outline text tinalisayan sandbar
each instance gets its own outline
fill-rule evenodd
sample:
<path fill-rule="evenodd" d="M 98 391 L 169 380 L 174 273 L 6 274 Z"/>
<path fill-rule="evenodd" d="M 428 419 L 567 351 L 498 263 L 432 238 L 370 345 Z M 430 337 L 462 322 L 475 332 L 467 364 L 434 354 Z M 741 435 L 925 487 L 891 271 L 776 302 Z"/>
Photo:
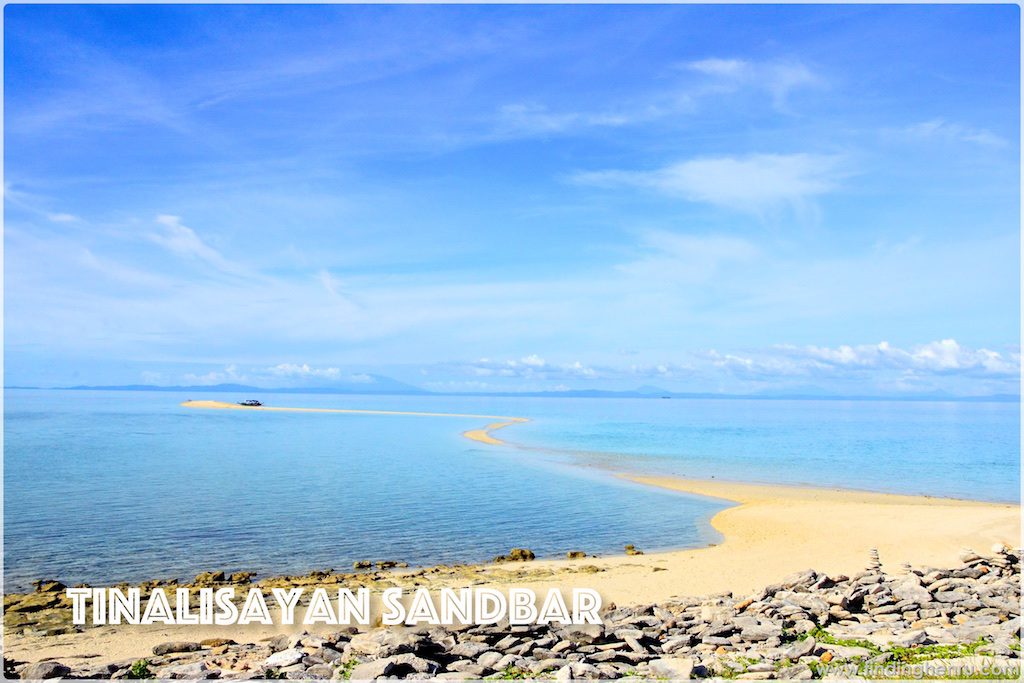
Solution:
<path fill-rule="evenodd" d="M 68 588 L 65 593 L 72 600 L 74 624 L 178 624 L 201 625 L 290 624 L 370 625 L 378 622 L 383 625 L 491 624 L 508 620 L 510 625 L 541 624 L 599 624 L 602 600 L 595 589 L 573 588 L 568 601 L 559 589 L 550 589 L 543 596 L 528 588 L 511 588 L 504 592 L 489 588 L 445 588 L 434 593 L 422 587 L 410 593 L 401 588 L 387 588 L 374 600 L 369 589 L 337 589 L 333 594 L 323 587 L 312 590 L 306 603 L 304 588 L 272 588 L 268 598 L 260 588 L 249 589 L 239 607 L 235 600 L 242 596 L 233 588 L 176 588 L 170 598 L 163 588 L 156 588 L 143 600 L 140 588 Z"/>

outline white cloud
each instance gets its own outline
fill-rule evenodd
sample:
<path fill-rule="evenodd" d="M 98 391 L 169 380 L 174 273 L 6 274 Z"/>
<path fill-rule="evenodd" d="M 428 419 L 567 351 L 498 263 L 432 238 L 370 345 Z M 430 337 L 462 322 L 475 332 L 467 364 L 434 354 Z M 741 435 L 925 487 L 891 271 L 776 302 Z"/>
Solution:
<path fill-rule="evenodd" d="M 553 382 L 579 389 L 581 381 L 601 379 L 601 388 L 635 389 L 646 381 L 674 391 L 720 391 L 726 393 L 756 393 L 761 391 L 861 395 L 943 392 L 964 395 L 1014 393 L 1020 370 L 1020 352 L 968 348 L 950 338 L 902 348 L 883 342 L 877 344 L 843 345 L 832 347 L 783 345 L 746 351 L 713 349 L 675 354 L 673 358 L 641 364 L 592 366 L 580 361 L 553 365 L 535 355 L 513 360 L 499 361 L 483 358 L 473 363 L 452 363 L 434 367 L 444 373 L 468 375 L 476 382 L 487 378 L 493 387 L 551 389 Z"/>
<path fill-rule="evenodd" d="M 209 385 L 227 383 L 242 382 L 248 380 L 247 374 L 240 373 L 236 365 L 232 364 L 226 366 L 222 371 L 212 371 L 202 374 L 198 374 L 188 373 L 184 375 L 185 382 L 198 385 Z"/>
<path fill-rule="evenodd" d="M 706 59 L 693 61 L 685 64 L 686 68 L 706 74 L 716 76 L 728 78 L 738 78 L 749 72 L 751 67 L 750 63 L 743 60 L 734 59 L 708 58 Z"/>
<path fill-rule="evenodd" d="M 1020 354 L 1016 352 L 998 352 L 983 348 L 973 349 L 963 346 L 953 339 L 943 339 L 905 348 L 896 347 L 884 341 L 877 344 L 853 345 L 840 345 L 836 347 L 782 345 L 766 351 L 745 354 L 723 353 L 713 350 L 706 353 L 705 357 L 716 367 L 748 375 L 756 375 L 766 378 L 800 375 L 837 378 L 850 377 L 881 377 L 887 375 L 933 377 L 953 375 L 987 378 L 1014 378 L 1020 375 Z"/>
<path fill-rule="evenodd" d="M 499 109 L 499 129 L 508 132 L 531 134 L 555 133 L 578 127 L 615 127 L 634 122 L 638 116 L 634 113 L 590 112 L 553 112 L 546 105 L 517 103 L 503 106 Z"/>
<path fill-rule="evenodd" d="M 644 256 L 616 266 L 621 272 L 643 280 L 669 280 L 679 283 L 704 283 L 716 275 L 726 266 L 751 262 L 760 255 L 758 248 L 748 240 L 724 235 L 690 235 L 658 230 L 643 233 L 640 247 L 645 252 Z"/>
<path fill-rule="evenodd" d="M 535 353 L 521 358 L 502 361 L 494 361 L 488 358 L 482 358 L 475 362 L 450 364 L 449 369 L 479 377 L 517 378 L 524 379 L 593 379 L 599 376 L 599 371 L 579 361 L 563 364 L 549 363 Z"/>
<path fill-rule="evenodd" d="M 795 154 L 757 154 L 740 157 L 730 156 L 695 158 L 650 171 L 610 170 L 578 173 L 572 179 L 578 183 L 603 187 L 635 187 L 651 189 L 667 195 L 680 197 L 688 201 L 706 203 L 730 209 L 759 214 L 786 206 L 797 209 L 805 208 L 810 199 L 834 190 L 843 174 L 840 169 L 841 159 L 835 156 L 799 153 Z"/>
<path fill-rule="evenodd" d="M 51 213 L 46 215 L 50 221 L 58 223 L 71 223 L 80 221 L 80 217 L 67 213 Z"/>
<path fill-rule="evenodd" d="M 814 360 L 838 366 L 870 368 L 890 368 L 937 373 L 976 373 L 985 375 L 1012 376 L 1020 373 L 1020 355 L 1015 353 L 1002 354 L 985 348 L 975 349 L 965 348 L 952 338 L 927 343 L 908 349 L 897 348 L 884 341 L 876 345 L 842 346 L 834 348 L 811 346 L 800 348 L 785 347 L 797 355 L 804 355 Z"/>
<path fill-rule="evenodd" d="M 960 124 L 947 122 L 939 118 L 918 123 L 904 128 L 901 132 L 908 137 L 928 140 L 941 139 L 971 143 L 991 147 L 1004 147 L 1008 145 L 1007 140 L 986 129 L 967 126 Z"/>
<path fill-rule="evenodd" d="M 742 88 L 752 88 L 765 91 L 771 96 L 774 107 L 782 112 L 786 109 L 788 97 L 792 91 L 802 88 L 823 85 L 822 77 L 800 61 L 773 61 L 757 62 L 739 59 L 708 58 L 685 63 L 681 66 L 688 70 L 699 73 L 711 79 L 715 90 L 733 91 Z"/>
<path fill-rule="evenodd" d="M 197 234 L 194 230 L 182 224 L 180 217 L 171 215 L 159 215 L 155 221 L 163 227 L 163 233 L 153 233 L 149 235 L 151 240 L 165 249 L 180 256 L 201 261 L 223 272 L 239 274 L 242 270 L 237 265 L 230 262 L 226 259 L 215 249 L 206 244 Z"/>
<path fill-rule="evenodd" d="M 300 378 L 322 378 L 336 380 L 342 377 L 342 372 L 338 367 L 316 368 L 304 363 L 300 365 L 291 363 L 282 363 L 267 369 L 271 374 L 279 377 Z M 364 376 L 363 383 L 367 380 L 373 381 L 368 376 Z"/>

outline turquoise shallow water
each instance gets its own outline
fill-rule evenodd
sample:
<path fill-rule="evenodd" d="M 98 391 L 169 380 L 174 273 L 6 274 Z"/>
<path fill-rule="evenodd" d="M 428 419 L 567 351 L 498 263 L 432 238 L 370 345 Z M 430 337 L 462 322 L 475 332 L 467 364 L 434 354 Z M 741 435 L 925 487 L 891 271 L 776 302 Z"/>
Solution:
<path fill-rule="evenodd" d="M 857 402 L 260 395 L 266 404 L 519 415 L 532 419 L 497 434 L 528 449 L 493 447 L 467 441 L 460 433 L 488 422 L 467 418 L 280 413 L 194 410 L 178 406 L 187 396 L 170 393 L 9 390 L 5 392 L 4 504 L 4 567 L 9 591 L 42 576 L 98 584 L 192 575 L 210 569 L 259 571 L 261 575 L 349 567 L 355 559 L 395 559 L 417 564 L 485 560 L 514 546 L 530 547 L 540 556 L 556 556 L 572 549 L 611 554 L 628 542 L 649 550 L 704 545 L 718 539 L 706 521 L 723 506 L 718 502 L 650 489 L 614 479 L 605 470 L 657 472 L 747 480 L 822 484 L 994 500 L 1019 499 L 1019 421 L 1017 404 Z M 206 394 L 192 397 L 235 401 L 248 396 Z"/>

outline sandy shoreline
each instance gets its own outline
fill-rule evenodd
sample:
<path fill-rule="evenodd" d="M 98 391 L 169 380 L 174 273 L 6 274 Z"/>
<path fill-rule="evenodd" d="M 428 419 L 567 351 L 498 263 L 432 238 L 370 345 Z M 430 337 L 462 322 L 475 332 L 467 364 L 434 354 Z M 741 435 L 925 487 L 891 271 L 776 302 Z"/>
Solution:
<path fill-rule="evenodd" d="M 832 574 L 853 574 L 866 568 L 869 550 L 877 547 L 883 566 L 895 572 L 904 562 L 919 566 L 952 566 L 963 547 L 986 551 L 996 543 L 1018 548 L 1021 543 L 1020 505 L 982 502 L 822 488 L 683 479 L 674 477 L 622 474 L 618 475 L 635 483 L 736 503 L 713 516 L 710 524 L 722 534 L 724 542 L 709 547 L 632 556 L 625 555 L 577 560 L 542 560 L 526 563 L 483 565 L 465 570 L 426 573 L 408 570 L 391 573 L 394 582 L 438 588 L 466 585 L 506 588 L 514 585 L 543 590 L 553 587 L 590 587 L 600 592 L 606 604 L 628 605 L 661 602 L 674 596 L 722 593 L 749 594 L 792 573 L 811 568 Z M 51 637 L 6 636 L 7 652 L 26 660 L 91 654 L 106 658 L 145 656 L 156 643 L 172 640 L 194 640 L 214 636 L 253 640 L 303 627 L 264 627 L 248 630 L 193 626 L 141 627 L 104 627 L 87 629 L 85 633 Z M 525 420 L 498 416 L 457 415 L 502 420 L 464 434 L 468 438 L 487 444 L 503 444 L 488 432 Z M 316 412 L 389 413 L 384 411 L 318 409 L 238 408 L 245 410 L 286 410 Z M 236 408 L 233 404 L 205 401 L 184 405 L 207 408 Z M 433 413 L 397 413 L 401 414 L 446 415 Z"/>
<path fill-rule="evenodd" d="M 884 566 L 895 572 L 904 561 L 917 566 L 953 566 L 962 547 L 984 550 L 999 542 L 1015 547 L 1020 545 L 1020 507 L 1015 505 L 801 487 L 758 485 L 657 477 L 627 476 L 632 481 L 686 493 L 724 499 L 739 503 L 718 513 L 710 522 L 725 536 L 722 544 L 703 548 L 639 555 L 488 565 L 438 572 L 397 571 L 392 574 L 395 583 L 428 587 L 433 590 L 453 586 L 529 587 L 539 591 L 554 588 L 588 587 L 598 590 L 607 604 L 629 605 L 661 602 L 675 597 L 731 592 L 739 596 L 753 592 L 792 573 L 811 568 L 832 574 L 853 574 L 866 568 L 870 548 L 878 548 Z M 240 641 L 255 641 L 279 633 L 302 631 L 302 627 L 285 627 L 107 626 L 88 629 L 83 633 L 51 637 L 6 636 L 6 650 L 24 661 L 85 656 L 113 659 L 146 656 L 155 644 L 172 640 L 196 641 L 210 637 L 232 637 Z"/>

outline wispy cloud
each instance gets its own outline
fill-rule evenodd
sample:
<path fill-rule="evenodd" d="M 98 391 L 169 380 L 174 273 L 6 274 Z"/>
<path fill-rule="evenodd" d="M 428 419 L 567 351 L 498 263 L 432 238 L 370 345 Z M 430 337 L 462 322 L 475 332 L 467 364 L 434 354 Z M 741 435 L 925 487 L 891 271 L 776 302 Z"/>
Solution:
<path fill-rule="evenodd" d="M 688 201 L 709 204 L 724 208 L 757 214 L 762 214 L 785 207 L 801 210 L 814 198 L 835 190 L 844 175 L 841 156 L 803 153 L 791 154 L 758 154 L 743 156 L 700 157 L 674 163 L 664 167 L 647 171 L 609 170 L 578 172 L 571 178 L 576 183 L 601 187 L 632 187 L 652 190 Z"/>
<path fill-rule="evenodd" d="M 600 376 L 599 370 L 577 361 L 561 364 L 548 362 L 536 354 L 531 354 L 518 359 L 494 360 L 485 357 L 473 362 L 444 364 L 443 368 L 447 371 L 482 378 L 514 378 L 532 380 L 595 379 Z"/>
<path fill-rule="evenodd" d="M 1009 144 L 1006 139 L 984 128 L 977 128 L 947 121 L 938 118 L 911 125 L 899 131 L 903 135 L 912 139 L 931 140 L 946 140 L 970 143 L 988 147 L 1005 147 Z"/>
<path fill-rule="evenodd" d="M 9 181 L 5 181 L 3 189 L 3 196 L 4 202 L 11 206 L 39 217 L 44 218 L 50 222 L 58 224 L 69 224 L 78 223 L 82 220 L 79 216 L 66 212 L 54 211 L 50 208 L 55 203 L 52 198 L 43 196 L 17 188 Z"/>
<path fill-rule="evenodd" d="M 181 257 L 201 262 L 224 273 L 239 275 L 247 273 L 245 268 L 224 258 L 221 253 L 204 242 L 195 231 L 182 223 L 180 217 L 171 215 L 161 215 L 156 218 L 156 223 L 162 226 L 162 230 L 148 235 L 152 241 L 163 248 Z"/>
<path fill-rule="evenodd" d="M 735 91 L 745 87 L 765 91 L 770 95 L 774 107 L 780 111 L 787 111 L 789 95 L 797 89 L 824 85 L 824 79 L 804 63 L 795 60 L 753 61 L 742 59 L 713 57 L 689 62 L 679 65 L 684 69 L 701 74 L 709 79 L 712 88 L 718 91 Z"/>
<path fill-rule="evenodd" d="M 538 134 L 561 132 L 571 128 L 596 127 L 616 127 L 636 122 L 636 114 L 619 113 L 567 112 L 553 112 L 546 105 L 520 103 L 502 106 L 499 111 L 498 130 L 511 133 Z"/>
<path fill-rule="evenodd" d="M 617 269 L 621 272 L 643 280 L 702 283 L 719 274 L 724 267 L 750 262 L 760 255 L 759 249 L 750 241 L 742 238 L 724 235 L 691 235 L 659 230 L 643 232 L 639 248 L 642 254 L 635 259 L 618 265 Z"/>

